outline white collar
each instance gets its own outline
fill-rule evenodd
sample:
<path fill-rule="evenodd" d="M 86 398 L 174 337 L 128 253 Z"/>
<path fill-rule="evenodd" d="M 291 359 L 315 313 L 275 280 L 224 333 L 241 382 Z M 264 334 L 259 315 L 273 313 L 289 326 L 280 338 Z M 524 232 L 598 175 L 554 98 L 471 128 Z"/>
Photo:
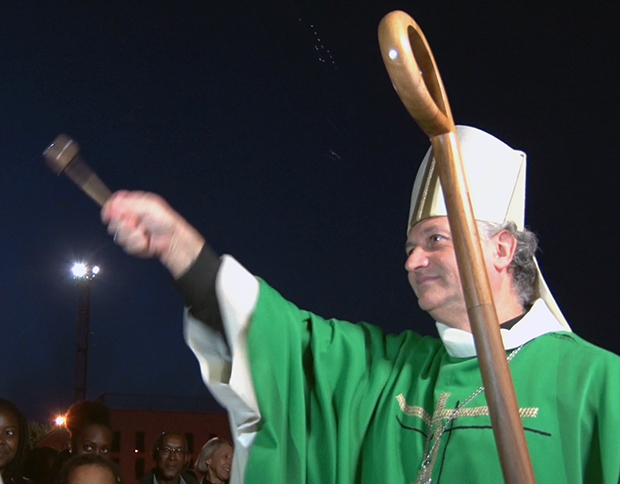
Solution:
<path fill-rule="evenodd" d="M 530 341 L 535 338 L 547 333 L 567 330 L 555 317 L 542 299 L 537 299 L 531 308 L 520 321 L 515 324 L 510 330 L 500 329 L 505 349 L 510 350 Z M 451 327 L 439 322 L 435 322 L 439 335 L 449 355 L 458 358 L 467 358 L 476 356 L 476 352 L 472 333 Z"/>

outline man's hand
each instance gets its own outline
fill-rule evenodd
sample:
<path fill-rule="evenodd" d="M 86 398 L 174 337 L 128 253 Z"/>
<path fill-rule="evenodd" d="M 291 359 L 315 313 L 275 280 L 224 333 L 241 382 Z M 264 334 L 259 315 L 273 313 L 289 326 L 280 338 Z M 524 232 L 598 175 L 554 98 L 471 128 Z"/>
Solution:
<path fill-rule="evenodd" d="M 108 233 L 114 236 L 114 241 L 128 253 L 140 257 L 158 257 L 176 279 L 182 276 L 197 258 L 205 243 L 204 238 L 179 214 L 171 208 L 163 198 L 153 193 L 118 191 L 104 205 L 101 212 L 102 222 L 108 226 Z"/>

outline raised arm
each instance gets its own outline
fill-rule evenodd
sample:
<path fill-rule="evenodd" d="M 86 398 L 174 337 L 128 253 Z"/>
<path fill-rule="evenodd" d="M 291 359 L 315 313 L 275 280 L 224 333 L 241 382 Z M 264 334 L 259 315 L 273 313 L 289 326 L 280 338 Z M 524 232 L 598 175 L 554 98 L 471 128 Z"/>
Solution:
<path fill-rule="evenodd" d="M 134 192 L 118 191 L 104 205 L 101 212 L 102 221 L 108 226 L 108 232 L 114 236 L 114 241 L 128 253 L 140 257 L 157 257 L 170 272 L 175 279 L 179 279 L 197 259 L 205 244 L 205 238 L 193 227 L 162 198 L 156 194 L 138 191 Z"/>

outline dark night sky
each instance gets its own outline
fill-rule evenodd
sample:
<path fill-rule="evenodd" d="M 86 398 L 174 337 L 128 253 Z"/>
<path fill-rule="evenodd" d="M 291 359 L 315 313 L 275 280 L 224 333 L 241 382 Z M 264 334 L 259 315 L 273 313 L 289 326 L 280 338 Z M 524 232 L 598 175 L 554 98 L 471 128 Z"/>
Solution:
<path fill-rule="evenodd" d="M 111 188 L 143 189 L 158 192 L 203 232 L 218 251 L 230 253 L 298 305 L 328 317 L 370 321 L 394 332 L 409 328 L 432 334 L 435 326 L 417 308 L 403 270 L 406 217 L 413 178 L 428 143 L 394 93 L 379 54 L 376 32 L 381 16 L 396 8 L 409 12 L 421 26 L 435 54 L 457 123 L 481 127 L 528 154 L 528 225 L 541 236 L 539 260 L 547 280 L 576 333 L 619 354 L 617 275 L 620 263 L 617 226 L 618 182 L 620 49 L 617 2 L 544 2 L 338 1 L 320 3 L 213 1 L 101 2 L 9 2 L 0 16 L 0 133 L 2 229 L 1 233 L 0 324 L 2 337 L 0 395 L 16 401 L 32 418 L 45 419 L 72 403 L 77 290 L 68 270 L 73 260 L 85 258 L 103 268 L 92 289 L 89 398 L 106 392 L 206 397 L 196 362 L 181 337 L 182 302 L 158 262 L 132 259 L 115 246 L 100 223 L 98 207 L 64 178 L 56 179 L 42 163 L 41 151 L 62 131 L 78 140 L 90 165 Z"/>

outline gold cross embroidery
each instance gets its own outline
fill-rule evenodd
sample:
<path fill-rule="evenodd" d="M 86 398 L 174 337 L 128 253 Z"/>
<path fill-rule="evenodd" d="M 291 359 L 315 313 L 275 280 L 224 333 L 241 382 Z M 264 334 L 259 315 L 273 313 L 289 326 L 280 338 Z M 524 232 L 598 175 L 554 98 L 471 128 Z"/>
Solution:
<path fill-rule="evenodd" d="M 400 408 L 406 415 L 420 418 L 430 427 L 433 423 L 437 423 L 452 416 L 455 410 L 445 408 L 447 400 L 451 394 L 449 393 L 442 393 L 437 402 L 436 408 L 432 416 L 423 408 L 419 406 L 410 406 L 402 393 L 396 397 Z M 489 416 L 489 409 L 487 405 L 460 409 L 456 418 L 465 417 Z M 536 418 L 539 410 L 538 406 L 519 408 L 519 414 L 521 418 Z"/>
<path fill-rule="evenodd" d="M 401 409 L 406 415 L 421 418 L 429 427 L 430 433 L 428 437 L 425 452 L 425 458 L 416 482 L 431 482 L 430 477 L 432 474 L 438 454 L 440 446 L 436 445 L 446 429 L 443 423 L 444 420 L 453 421 L 461 417 L 489 416 L 489 411 L 488 406 L 481 406 L 468 408 L 458 407 L 455 409 L 446 409 L 446 403 L 451 394 L 449 393 L 443 393 L 439 396 L 435 410 L 431 418 L 428 412 L 419 406 L 412 406 L 407 403 L 403 394 L 399 394 L 396 398 Z M 521 418 L 536 418 L 539 409 L 536 407 L 519 408 L 519 413 Z M 430 449 L 431 435 L 434 442 Z"/>

